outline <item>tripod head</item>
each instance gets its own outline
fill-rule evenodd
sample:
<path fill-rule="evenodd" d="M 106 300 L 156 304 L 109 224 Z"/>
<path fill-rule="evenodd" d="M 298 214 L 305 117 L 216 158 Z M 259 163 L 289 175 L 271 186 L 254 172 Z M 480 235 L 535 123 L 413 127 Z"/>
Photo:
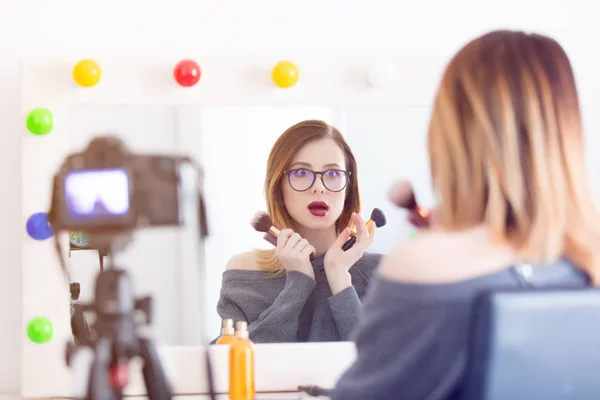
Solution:
<path fill-rule="evenodd" d="M 96 312 L 99 318 L 115 318 L 123 315 L 132 314 L 135 310 L 135 295 L 131 281 L 124 271 L 119 269 L 110 269 L 99 274 L 95 283 L 95 295 L 94 300 Z"/>

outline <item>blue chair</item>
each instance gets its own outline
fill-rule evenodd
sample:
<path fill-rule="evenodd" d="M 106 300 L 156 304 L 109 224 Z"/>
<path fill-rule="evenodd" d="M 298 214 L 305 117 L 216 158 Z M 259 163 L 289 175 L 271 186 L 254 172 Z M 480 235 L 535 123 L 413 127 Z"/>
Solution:
<path fill-rule="evenodd" d="M 461 398 L 468 400 L 507 400 L 600 399 L 600 290 L 595 288 L 580 289 L 538 289 L 497 291 L 482 293 L 474 303 L 465 381 Z"/>

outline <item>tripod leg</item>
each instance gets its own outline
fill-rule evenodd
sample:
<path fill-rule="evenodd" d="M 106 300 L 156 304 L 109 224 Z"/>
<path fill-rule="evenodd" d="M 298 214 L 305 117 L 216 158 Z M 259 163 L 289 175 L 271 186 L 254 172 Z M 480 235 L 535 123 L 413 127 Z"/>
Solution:
<path fill-rule="evenodd" d="M 170 400 L 172 397 L 172 390 L 168 381 L 155 346 L 148 338 L 140 338 L 140 355 L 144 363 L 142 371 L 145 384 L 149 400 Z"/>
<path fill-rule="evenodd" d="M 71 318 L 71 325 L 72 331 L 76 344 L 82 345 L 86 345 L 90 344 L 90 330 L 85 313 L 83 312 L 83 308 L 78 304 L 73 304 L 73 314 Z"/>
<path fill-rule="evenodd" d="M 100 338 L 96 343 L 94 351 L 94 359 L 91 365 L 88 384 L 88 391 L 86 400 L 119 400 L 123 397 L 115 392 L 111 385 L 109 373 L 111 358 L 111 341 L 105 338 Z"/>

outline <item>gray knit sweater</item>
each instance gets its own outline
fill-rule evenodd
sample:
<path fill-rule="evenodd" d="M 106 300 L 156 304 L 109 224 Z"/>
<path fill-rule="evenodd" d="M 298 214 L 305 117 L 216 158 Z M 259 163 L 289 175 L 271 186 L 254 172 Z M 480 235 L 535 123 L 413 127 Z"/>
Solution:
<path fill-rule="evenodd" d="M 357 359 L 339 380 L 331 398 L 335 400 L 423 400 L 427 399 L 446 400 L 460 400 L 466 364 L 468 330 L 472 302 L 479 292 L 494 289 L 513 289 L 530 286 L 532 290 L 536 288 L 569 287 L 584 287 L 589 285 L 589 277 L 564 259 L 551 265 L 535 267 L 531 282 L 528 286 L 516 268 L 509 268 L 490 274 L 467 280 L 444 284 L 431 284 L 403 283 L 389 280 L 376 275 L 365 301 L 364 314 L 352 337 L 357 347 Z"/>
<path fill-rule="evenodd" d="M 348 340 L 350 333 L 358 322 L 362 299 L 381 258 L 381 254 L 365 253 L 351 268 L 352 286 L 333 296 L 323 268 L 324 256 L 316 257 L 312 262 L 315 276 L 315 280 L 300 272 L 290 271 L 280 276 L 274 276 L 265 272 L 256 270 L 228 270 L 223 273 L 222 286 L 217 311 L 222 319 L 230 318 L 236 321 L 248 321 L 250 338 L 254 343 L 299 342 L 338 341 Z"/>

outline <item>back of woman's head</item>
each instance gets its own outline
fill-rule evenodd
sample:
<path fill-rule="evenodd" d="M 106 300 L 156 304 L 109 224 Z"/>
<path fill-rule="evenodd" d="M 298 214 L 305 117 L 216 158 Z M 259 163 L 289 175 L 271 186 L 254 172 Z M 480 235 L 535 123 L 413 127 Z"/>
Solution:
<path fill-rule="evenodd" d="M 582 124 L 575 80 L 570 62 L 562 47 L 555 41 L 545 36 L 509 31 L 495 31 L 475 39 L 458 52 L 446 68 L 436 98 L 429 130 L 429 147 L 432 181 L 441 198 L 441 221 L 446 230 L 459 230 L 482 224 L 488 225 L 496 240 L 510 243 L 523 258 L 535 262 L 551 262 L 564 255 L 580 266 L 597 282 L 598 260 L 599 221 L 585 171 Z"/>

